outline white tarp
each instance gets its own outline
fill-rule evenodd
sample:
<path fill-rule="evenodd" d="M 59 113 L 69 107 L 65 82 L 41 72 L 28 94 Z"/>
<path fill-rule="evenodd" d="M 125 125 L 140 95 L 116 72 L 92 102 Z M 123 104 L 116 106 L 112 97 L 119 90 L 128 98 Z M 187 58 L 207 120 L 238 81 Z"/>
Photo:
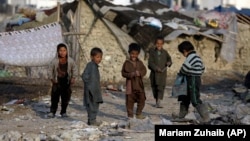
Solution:
<path fill-rule="evenodd" d="M 56 48 L 57 44 L 63 42 L 62 33 L 61 27 L 59 23 L 53 23 L 45 25 L 38 27 L 19 31 L 5 32 L 0 33 L 0 63 L 8 65 L 23 66 L 41 66 L 48 65 L 51 60 L 55 57 L 56 53 Z"/>

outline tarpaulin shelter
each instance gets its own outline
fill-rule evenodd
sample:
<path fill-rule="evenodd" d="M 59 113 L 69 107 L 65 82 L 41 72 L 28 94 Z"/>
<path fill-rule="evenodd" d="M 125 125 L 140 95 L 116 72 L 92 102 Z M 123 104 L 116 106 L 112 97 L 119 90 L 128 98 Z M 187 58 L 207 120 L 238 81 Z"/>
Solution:
<path fill-rule="evenodd" d="M 129 35 L 143 47 L 144 51 L 148 51 L 148 49 L 154 45 L 154 41 L 157 36 L 160 35 L 164 37 L 165 41 L 171 41 L 183 35 L 186 36 L 194 36 L 196 35 L 206 37 L 222 44 L 222 49 L 227 54 L 221 54 L 224 59 L 231 62 L 234 58 L 234 49 L 236 42 L 231 39 L 235 39 L 235 34 L 233 34 L 237 32 L 237 25 L 236 16 L 232 13 L 225 15 L 221 13 L 212 13 L 214 17 L 215 14 L 219 18 L 224 17 L 227 27 L 223 29 L 218 27 L 202 26 L 197 25 L 194 21 L 198 17 L 191 17 L 186 15 L 179 12 L 173 11 L 166 6 L 156 2 L 146 1 L 136 4 L 130 6 L 126 6 L 114 5 L 108 2 L 104 1 L 88 1 L 94 12 L 102 19 L 113 23 L 123 31 Z M 162 28 L 157 28 L 149 24 L 140 24 L 141 17 L 158 19 L 162 24 Z M 202 13 L 204 16 L 211 15 L 211 13 Z M 230 47 L 223 48 L 223 46 L 228 46 Z"/>

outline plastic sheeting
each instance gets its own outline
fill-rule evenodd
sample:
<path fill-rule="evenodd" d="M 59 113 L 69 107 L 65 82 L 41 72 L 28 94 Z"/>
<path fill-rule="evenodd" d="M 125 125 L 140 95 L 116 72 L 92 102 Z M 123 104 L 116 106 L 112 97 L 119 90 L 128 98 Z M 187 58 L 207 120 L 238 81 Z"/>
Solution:
<path fill-rule="evenodd" d="M 237 26 L 237 20 L 236 16 L 232 16 L 232 18 L 227 30 L 227 32 L 228 33 L 224 34 L 224 42 L 223 42 L 220 54 L 223 59 L 229 62 L 233 62 L 235 58 L 237 44 L 236 40 L 237 40 L 238 27 Z M 232 13 L 232 14 L 236 15 L 233 13 Z"/>
<path fill-rule="evenodd" d="M 190 28 L 187 24 L 188 30 L 183 30 L 177 29 L 172 32 L 163 38 L 167 41 L 170 41 L 175 39 L 179 36 L 183 34 L 188 35 L 194 35 L 199 34 L 206 35 L 208 36 L 212 34 L 219 35 L 223 35 L 223 39 L 222 46 L 220 54 L 221 58 L 228 62 L 230 62 L 234 61 L 235 57 L 235 52 L 237 44 L 236 39 L 238 38 L 236 38 L 238 30 L 237 23 L 237 18 L 235 14 L 236 13 L 227 13 L 229 12 L 224 13 L 220 12 L 212 11 L 211 12 L 203 13 L 198 17 L 203 18 L 203 20 L 207 20 L 212 18 L 219 19 L 220 23 L 220 28 L 207 28 L 207 30 L 202 31 L 201 32 L 199 28 Z"/>
<path fill-rule="evenodd" d="M 45 25 L 39 27 L 18 31 L 6 32 L 0 33 L 0 51 L 1 49 L 0 58 L 0 63 L 8 65 L 21 66 L 41 66 L 48 65 L 51 60 L 55 57 L 56 53 L 56 48 L 57 44 L 63 42 L 61 27 L 58 23 L 53 23 Z"/>

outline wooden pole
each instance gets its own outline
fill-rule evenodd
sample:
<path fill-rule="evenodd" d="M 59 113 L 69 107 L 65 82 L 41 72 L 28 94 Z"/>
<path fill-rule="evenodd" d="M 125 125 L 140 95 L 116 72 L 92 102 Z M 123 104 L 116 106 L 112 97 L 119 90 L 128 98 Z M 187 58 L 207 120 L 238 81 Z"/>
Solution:
<path fill-rule="evenodd" d="M 221 42 L 225 42 L 223 40 L 218 38 L 219 37 L 216 37 L 202 33 L 203 32 L 198 32 L 196 33 L 204 36 L 215 40 Z"/>
<path fill-rule="evenodd" d="M 79 33 L 80 31 L 80 23 L 81 9 L 81 1 L 78 1 L 78 3 L 77 10 L 75 16 L 76 14 L 76 25 L 75 23 L 76 27 L 76 32 Z M 76 41 L 75 48 L 76 53 L 75 56 L 75 60 L 77 65 L 80 66 L 80 60 L 79 62 L 80 58 L 80 54 L 79 56 L 80 49 L 80 45 L 79 45 L 80 43 L 78 39 L 78 35 L 76 38 L 75 36 L 75 43 Z M 79 66 L 78 69 L 80 72 Z"/>
<path fill-rule="evenodd" d="M 58 11 L 57 16 L 57 22 L 60 22 L 60 11 L 61 13 L 60 6 L 60 2 L 57 2 L 57 13 Z"/>
<path fill-rule="evenodd" d="M 250 24 L 250 18 L 246 17 L 243 15 L 238 14 L 237 16 L 246 23 L 249 24 Z"/>
<path fill-rule="evenodd" d="M 73 35 L 86 35 L 86 33 L 80 32 L 64 32 L 63 34 L 64 36 Z"/>

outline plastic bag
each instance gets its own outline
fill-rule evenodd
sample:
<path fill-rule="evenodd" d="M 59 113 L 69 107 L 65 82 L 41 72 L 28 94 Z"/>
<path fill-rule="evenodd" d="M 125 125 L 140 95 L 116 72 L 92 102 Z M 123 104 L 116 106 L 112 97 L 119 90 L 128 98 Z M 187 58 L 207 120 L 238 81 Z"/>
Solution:
<path fill-rule="evenodd" d="M 152 17 L 148 17 L 146 18 L 143 16 L 141 16 L 139 20 L 139 24 L 142 26 L 145 25 L 149 25 L 156 28 L 160 30 L 162 30 L 162 24 L 160 20 L 156 18 Z"/>
<path fill-rule="evenodd" d="M 172 88 L 172 97 L 177 97 L 181 95 L 187 95 L 187 83 L 186 76 L 184 75 L 177 74 L 177 76 L 174 84 Z"/>

